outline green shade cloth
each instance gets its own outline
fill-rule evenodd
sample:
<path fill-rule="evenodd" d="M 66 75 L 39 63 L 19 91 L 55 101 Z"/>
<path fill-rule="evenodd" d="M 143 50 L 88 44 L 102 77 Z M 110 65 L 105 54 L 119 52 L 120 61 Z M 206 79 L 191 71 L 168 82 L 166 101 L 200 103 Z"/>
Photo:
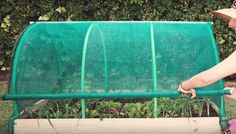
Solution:
<path fill-rule="evenodd" d="M 219 62 L 218 54 L 212 29 L 212 24 L 208 22 L 177 22 L 149 21 L 145 22 L 135 21 L 122 21 L 114 22 L 108 21 L 92 22 L 36 22 L 30 25 L 22 34 L 17 43 L 15 48 L 9 85 L 8 95 L 27 94 L 27 95 L 48 94 L 54 95 L 63 94 L 69 95 L 78 94 L 92 94 L 92 96 L 97 96 L 102 97 L 102 95 L 111 94 L 115 98 L 127 93 L 129 98 L 138 94 L 163 93 L 171 95 L 177 88 L 180 82 L 187 79 L 196 74 L 213 66 Z M 219 81 L 203 89 L 207 91 L 223 89 L 222 81 Z M 210 96 L 216 105 L 220 105 L 219 96 Z M 27 102 L 23 101 L 17 101 L 22 105 Z"/>

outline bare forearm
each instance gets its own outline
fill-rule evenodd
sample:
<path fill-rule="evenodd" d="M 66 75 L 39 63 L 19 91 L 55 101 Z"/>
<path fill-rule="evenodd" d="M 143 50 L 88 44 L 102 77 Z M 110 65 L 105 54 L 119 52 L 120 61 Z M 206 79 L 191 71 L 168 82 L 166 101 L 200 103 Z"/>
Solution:
<path fill-rule="evenodd" d="M 211 84 L 227 76 L 234 74 L 236 71 L 236 51 L 234 51 L 230 56 L 220 63 L 213 67 L 209 69 L 194 76 L 188 80 L 182 83 L 183 88 L 187 89 L 198 88 L 206 86 Z"/>
<path fill-rule="evenodd" d="M 194 76 L 188 80 L 184 82 L 183 83 L 183 87 L 186 89 L 200 88 L 211 84 L 219 80 L 217 79 L 213 79 L 207 78 L 205 74 L 207 72 L 203 72 Z"/>

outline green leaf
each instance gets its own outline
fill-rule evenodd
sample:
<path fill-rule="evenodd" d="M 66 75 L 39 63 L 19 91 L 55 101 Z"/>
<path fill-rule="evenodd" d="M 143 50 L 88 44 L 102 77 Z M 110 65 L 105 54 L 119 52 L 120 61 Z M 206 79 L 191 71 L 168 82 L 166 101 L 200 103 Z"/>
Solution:
<path fill-rule="evenodd" d="M 55 128 L 48 115 L 49 114 L 46 114 L 47 118 L 48 121 L 51 126 L 55 132 L 57 134 L 57 132 Z"/>
<path fill-rule="evenodd" d="M 9 32 L 9 29 L 7 28 L 4 29 L 5 32 Z"/>
<path fill-rule="evenodd" d="M 40 16 L 38 20 L 45 20 L 45 21 L 50 19 L 50 18 L 47 14 L 43 16 Z"/>
<path fill-rule="evenodd" d="M 225 41 L 221 36 L 219 39 L 219 44 L 223 44 Z"/>
<path fill-rule="evenodd" d="M 3 65 L 3 61 L 0 60 L 0 66 Z"/>
<path fill-rule="evenodd" d="M 6 51 L 6 55 L 10 55 L 11 54 L 11 50 L 7 50 L 9 51 Z"/>
<path fill-rule="evenodd" d="M 3 24 L 2 22 L 1 27 L 5 29 L 7 26 L 4 22 Z"/>
<path fill-rule="evenodd" d="M 55 10 L 60 13 L 65 13 L 66 11 L 65 7 L 59 7 Z"/>

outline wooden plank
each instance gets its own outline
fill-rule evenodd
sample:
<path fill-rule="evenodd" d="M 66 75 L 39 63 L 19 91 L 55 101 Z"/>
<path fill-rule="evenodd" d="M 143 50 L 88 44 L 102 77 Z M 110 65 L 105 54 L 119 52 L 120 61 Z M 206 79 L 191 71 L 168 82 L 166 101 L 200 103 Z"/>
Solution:
<path fill-rule="evenodd" d="M 68 134 L 130 134 L 134 133 L 135 134 L 222 134 L 221 129 L 219 123 L 219 117 L 207 117 L 205 118 L 164 118 L 146 119 L 140 118 L 142 119 L 125 118 L 117 119 L 117 118 L 98 120 L 100 119 L 49 119 L 52 123 L 56 130 L 54 130 L 50 124 L 47 119 L 16 119 L 14 128 L 15 134 L 30 134 L 34 133 L 35 134 Z"/>

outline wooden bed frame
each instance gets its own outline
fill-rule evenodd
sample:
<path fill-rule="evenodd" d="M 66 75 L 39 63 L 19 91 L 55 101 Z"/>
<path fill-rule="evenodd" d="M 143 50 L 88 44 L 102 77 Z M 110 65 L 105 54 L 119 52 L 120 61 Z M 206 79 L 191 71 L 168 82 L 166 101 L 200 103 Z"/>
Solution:
<path fill-rule="evenodd" d="M 115 118 L 109 119 L 107 118 L 102 120 L 100 119 L 50 119 L 51 125 L 47 119 L 19 119 L 15 120 L 14 131 L 15 134 L 222 134 L 221 128 L 219 122 L 219 117 L 203 117 L 201 118 L 152 118 L 154 119 L 146 118 L 138 118 L 140 119 L 132 118 L 123 118 L 119 119 Z"/>

